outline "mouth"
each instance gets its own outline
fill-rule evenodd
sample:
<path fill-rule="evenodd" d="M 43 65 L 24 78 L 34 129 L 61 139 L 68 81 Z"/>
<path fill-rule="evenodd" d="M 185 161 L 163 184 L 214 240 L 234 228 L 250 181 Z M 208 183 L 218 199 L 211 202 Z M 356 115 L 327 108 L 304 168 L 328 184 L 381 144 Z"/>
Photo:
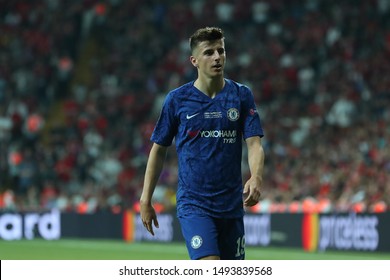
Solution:
<path fill-rule="evenodd" d="M 221 64 L 217 64 L 212 67 L 213 68 L 218 70 L 222 69 L 222 65 Z"/>

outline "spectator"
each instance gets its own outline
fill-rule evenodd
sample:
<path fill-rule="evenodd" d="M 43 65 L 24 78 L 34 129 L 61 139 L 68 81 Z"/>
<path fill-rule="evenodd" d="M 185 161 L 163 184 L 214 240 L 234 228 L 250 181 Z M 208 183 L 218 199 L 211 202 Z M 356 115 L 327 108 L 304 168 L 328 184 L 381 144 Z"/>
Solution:
<path fill-rule="evenodd" d="M 64 211 L 74 210 L 83 201 L 90 211 L 121 205 L 128 208 L 137 200 L 150 144 L 149 135 L 158 114 L 153 108 L 161 108 L 162 94 L 194 77 L 194 70 L 188 66 L 186 40 L 189 31 L 204 25 L 221 25 L 229 36 L 228 63 L 225 70 L 228 77 L 242 81 L 251 86 L 265 124 L 264 145 L 268 159 L 265 166 L 263 201 L 256 211 L 302 211 L 303 202 L 321 205 L 323 211 L 344 211 L 390 209 L 390 155 L 386 145 L 390 140 L 390 91 L 389 32 L 390 10 L 387 1 L 368 1 L 360 0 L 345 2 L 330 0 L 306 1 L 268 1 L 246 0 L 235 4 L 231 1 L 211 0 L 172 1 L 168 4 L 154 1 L 112 1 L 102 4 L 91 1 L 0 1 L 0 156 L 0 192 L 3 198 L 0 207 L 19 209 L 35 205 L 36 192 L 40 195 L 39 207 L 59 207 Z M 175 193 L 177 163 L 171 150 L 163 174 L 162 188 L 168 194 Z M 101 171 L 104 153 L 110 154 L 109 180 L 104 183 L 106 190 L 90 183 Z M 20 186 L 25 190 L 23 199 L 15 198 Z M 26 151 L 20 147 L 27 147 L 31 154 L 26 158 Z M 38 176 L 29 176 L 32 167 Z"/>

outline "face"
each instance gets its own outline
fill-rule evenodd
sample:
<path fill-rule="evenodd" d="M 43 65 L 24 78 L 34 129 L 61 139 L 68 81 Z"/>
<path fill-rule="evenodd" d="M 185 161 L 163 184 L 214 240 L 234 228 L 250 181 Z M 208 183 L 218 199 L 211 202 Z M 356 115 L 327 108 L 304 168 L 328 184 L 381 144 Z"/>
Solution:
<path fill-rule="evenodd" d="M 221 76 L 223 76 L 223 72 L 225 64 L 226 58 L 226 54 L 225 49 L 224 42 L 221 38 L 221 40 L 209 41 L 204 41 L 199 44 L 195 49 L 192 56 L 190 58 L 191 62 L 194 66 L 198 68 L 198 74 L 207 77 L 211 78 Z"/>

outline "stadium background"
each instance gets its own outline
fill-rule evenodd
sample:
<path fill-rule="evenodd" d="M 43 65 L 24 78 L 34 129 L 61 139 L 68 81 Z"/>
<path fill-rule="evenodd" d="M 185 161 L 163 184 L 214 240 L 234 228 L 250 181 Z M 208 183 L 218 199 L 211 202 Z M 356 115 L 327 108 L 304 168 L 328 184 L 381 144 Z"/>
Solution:
<path fill-rule="evenodd" d="M 388 217 L 390 198 L 390 128 L 390 0 L 327 1 L 323 0 L 303 1 L 257 1 L 253 0 L 235 1 L 146 1 L 122 0 L 98 1 L 0 0 L 0 201 L 1 217 L 8 213 L 45 213 L 57 208 L 62 214 L 97 215 L 104 213 L 123 216 L 126 210 L 137 212 L 137 202 L 142 185 L 143 175 L 150 145 L 149 138 L 167 91 L 195 77 L 194 70 L 188 61 L 187 37 L 198 27 L 217 24 L 225 30 L 228 62 L 226 68 L 227 77 L 248 84 L 253 91 L 266 133 L 263 142 L 266 154 L 263 199 L 258 206 L 247 210 L 256 215 L 340 215 L 366 215 Z M 156 193 L 156 206 L 161 213 L 174 211 L 177 165 L 174 150 L 171 148 Z M 243 177 L 249 176 L 244 154 Z"/>

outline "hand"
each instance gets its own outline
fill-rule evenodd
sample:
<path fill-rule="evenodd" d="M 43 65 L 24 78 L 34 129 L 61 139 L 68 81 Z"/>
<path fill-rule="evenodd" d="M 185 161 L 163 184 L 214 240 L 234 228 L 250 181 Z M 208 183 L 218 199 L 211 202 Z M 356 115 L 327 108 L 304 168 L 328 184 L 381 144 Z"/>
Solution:
<path fill-rule="evenodd" d="M 243 193 L 243 197 L 244 201 L 243 202 L 245 207 L 251 207 L 255 205 L 259 202 L 261 195 L 260 189 L 261 189 L 262 182 L 261 178 L 254 176 L 252 176 L 246 183 L 244 187 Z"/>
<path fill-rule="evenodd" d="M 140 207 L 140 213 L 141 219 L 145 228 L 154 236 L 154 234 L 153 225 L 157 228 L 159 228 L 159 226 L 155 210 L 151 204 L 142 204 L 141 202 Z"/>

